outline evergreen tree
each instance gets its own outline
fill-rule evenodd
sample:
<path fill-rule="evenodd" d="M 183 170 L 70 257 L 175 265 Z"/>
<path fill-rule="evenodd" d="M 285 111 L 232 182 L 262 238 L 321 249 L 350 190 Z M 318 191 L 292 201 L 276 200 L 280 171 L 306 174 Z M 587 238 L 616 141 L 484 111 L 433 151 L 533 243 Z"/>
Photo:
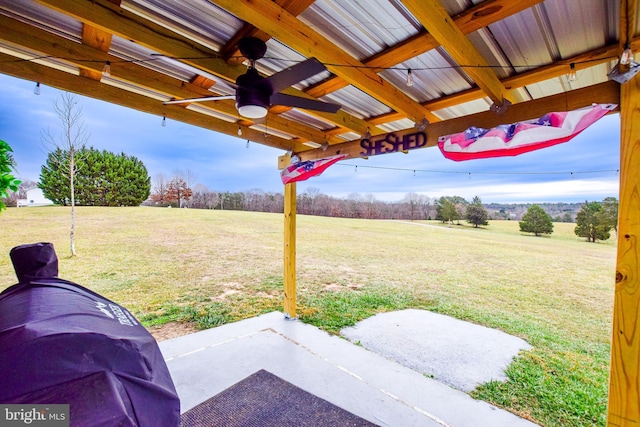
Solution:
<path fill-rule="evenodd" d="M 435 211 L 436 209 L 435 218 L 433 219 L 439 220 L 443 222 L 445 222 L 442 215 L 442 211 L 444 202 L 447 199 L 443 196 L 442 196 L 436 201 L 435 206 Z"/>
<path fill-rule="evenodd" d="M 445 198 L 441 205 L 440 215 L 440 219 L 444 222 L 451 222 L 459 219 L 459 214 L 454 203 L 449 199 Z"/>
<path fill-rule="evenodd" d="M 481 200 L 479 196 L 475 196 L 473 199 L 471 204 L 467 205 L 466 210 L 466 218 L 467 222 L 474 224 L 476 228 L 480 225 L 488 225 L 488 213 L 482 204 Z"/>
<path fill-rule="evenodd" d="M 80 150 L 76 163 L 75 194 L 76 204 L 88 206 L 138 206 L 150 195 L 150 178 L 144 165 L 139 159 L 122 153 L 118 155 L 105 150 L 99 151 L 93 148 Z M 45 196 L 56 203 L 66 205 L 70 194 L 69 181 L 66 177 L 64 164 L 55 159 L 64 159 L 68 157 L 60 148 L 48 154 L 47 163 L 41 167 L 40 186 Z"/>
<path fill-rule="evenodd" d="M 522 232 L 534 233 L 536 237 L 542 234 L 551 234 L 553 231 L 553 225 L 551 216 L 544 211 L 540 206 L 534 204 L 528 208 L 527 212 L 523 215 L 522 219 L 519 223 L 521 233 Z"/>
<path fill-rule="evenodd" d="M 576 221 L 575 234 L 581 237 L 585 237 L 587 241 L 594 242 L 597 240 L 605 240 L 609 239 L 612 226 L 610 216 L 603 210 L 601 202 L 586 202 L 576 216 Z"/>
<path fill-rule="evenodd" d="M 12 174 L 12 172 L 15 168 L 15 162 L 12 155 L 12 148 L 4 141 L 0 140 L 0 198 L 9 197 L 9 190 L 16 192 L 20 183 Z M 6 207 L 3 201 L 0 199 L 0 211 Z"/>
<path fill-rule="evenodd" d="M 602 205 L 603 214 L 607 217 L 611 226 L 617 234 L 618 216 L 618 202 L 617 198 L 613 197 L 608 197 L 603 200 Z"/>
<path fill-rule="evenodd" d="M 468 203 L 465 199 L 459 196 L 441 196 L 436 203 L 436 214 L 435 219 L 445 222 L 459 221 L 464 215 L 465 210 Z"/>
<path fill-rule="evenodd" d="M 70 182 L 68 172 L 68 155 L 62 148 L 58 148 L 48 153 L 46 163 L 41 168 L 39 186 L 43 191 L 44 196 L 55 203 L 60 205 L 67 206 L 70 202 Z"/>

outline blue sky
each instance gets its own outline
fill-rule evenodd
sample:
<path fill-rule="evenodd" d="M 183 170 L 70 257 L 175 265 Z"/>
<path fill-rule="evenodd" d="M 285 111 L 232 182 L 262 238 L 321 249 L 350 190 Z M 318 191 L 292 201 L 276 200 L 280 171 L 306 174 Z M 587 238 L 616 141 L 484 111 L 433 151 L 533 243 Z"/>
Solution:
<path fill-rule="evenodd" d="M 345 198 L 355 193 L 362 195 L 372 194 L 380 201 L 399 201 L 410 191 L 434 197 L 459 195 L 469 200 L 478 194 L 484 202 L 568 202 L 599 201 L 609 196 L 618 197 L 619 175 L 619 114 L 612 114 L 603 118 L 568 143 L 514 157 L 456 162 L 445 159 L 436 147 L 412 151 L 408 154 L 399 153 L 361 159 L 347 159 L 331 167 L 320 176 L 298 183 L 298 194 L 313 186 L 322 193 Z M 170 120 L 162 128 L 160 117 L 81 96 L 79 100 L 85 123 L 91 135 L 88 144 L 98 149 L 135 156 L 145 164 L 152 178 L 160 172 L 171 178 L 175 170 L 190 170 L 212 191 L 243 191 L 258 189 L 268 192 L 282 192 L 283 188 L 277 168 L 277 158 L 283 151 L 253 143 L 247 145 L 245 139 L 229 136 Z M 61 91 L 43 85 L 39 97 L 33 94 L 35 83 L 0 74 L 0 137 L 13 148 L 20 179 L 37 181 L 49 149 L 42 143 L 41 132 L 48 128 L 55 133 L 60 127 L 52 106 Z"/>

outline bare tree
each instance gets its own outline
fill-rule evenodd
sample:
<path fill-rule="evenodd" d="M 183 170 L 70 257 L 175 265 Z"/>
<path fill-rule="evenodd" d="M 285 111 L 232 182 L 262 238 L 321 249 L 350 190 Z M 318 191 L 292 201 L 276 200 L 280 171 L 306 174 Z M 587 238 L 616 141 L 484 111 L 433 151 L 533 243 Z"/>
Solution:
<path fill-rule="evenodd" d="M 378 218 L 379 214 L 377 210 L 377 201 L 374 194 L 370 193 L 364 195 L 365 218 L 372 219 Z"/>
<path fill-rule="evenodd" d="M 178 195 L 177 203 L 177 207 L 181 208 L 183 207 L 187 208 L 191 207 L 191 197 L 193 193 L 192 186 L 196 184 L 197 174 L 188 168 L 186 171 L 179 169 L 173 169 L 173 176 L 169 184 L 169 189 L 173 196 Z"/>
<path fill-rule="evenodd" d="M 213 209 L 218 203 L 218 199 L 216 193 L 209 190 L 207 186 L 201 183 L 194 185 L 192 198 L 190 200 L 190 206 L 199 209 Z"/>
<path fill-rule="evenodd" d="M 413 192 L 407 193 L 404 199 L 404 203 L 406 204 L 409 214 L 411 220 L 419 219 L 420 208 L 421 204 L 421 197 L 418 193 Z"/>
<path fill-rule="evenodd" d="M 205 206 L 208 209 L 214 209 L 218 204 L 218 197 L 217 193 L 213 191 L 209 191 L 206 195 Z"/>
<path fill-rule="evenodd" d="M 363 199 L 362 194 L 355 192 L 349 194 L 347 199 L 349 211 L 349 217 L 354 218 L 361 218 L 362 216 L 361 208 L 363 203 Z"/>
<path fill-rule="evenodd" d="M 207 187 L 201 183 L 197 183 L 193 188 L 193 194 L 191 200 L 191 207 L 198 209 L 202 209 L 206 208 L 206 198 L 209 191 Z"/>
<path fill-rule="evenodd" d="M 421 210 L 423 215 L 423 219 L 431 219 L 431 215 L 432 205 L 431 200 L 428 196 L 424 195 L 421 195 L 420 203 L 421 205 Z"/>
<path fill-rule="evenodd" d="M 316 202 L 318 197 L 321 193 L 320 189 L 315 187 L 309 187 L 306 191 L 305 193 L 307 196 L 310 202 L 309 211 L 310 214 L 315 215 L 317 214 L 316 209 Z"/>
<path fill-rule="evenodd" d="M 167 197 L 168 185 L 169 180 L 164 173 L 159 173 L 154 176 L 152 186 L 152 192 L 150 197 L 153 202 L 162 206 L 169 204 Z"/>
<path fill-rule="evenodd" d="M 55 160 L 62 171 L 68 176 L 70 192 L 71 212 L 71 227 L 70 236 L 71 256 L 76 256 L 75 239 L 75 195 L 74 182 L 77 171 L 77 161 L 85 149 L 90 136 L 82 117 L 82 108 L 78 106 L 77 96 L 68 92 L 63 92 L 59 98 L 54 101 L 53 108 L 59 120 L 59 133 L 54 133 L 49 129 L 43 130 L 41 135 L 44 143 L 50 149 L 50 153 L 62 153 L 62 156 L 56 156 Z"/>
<path fill-rule="evenodd" d="M 197 183 L 198 177 L 197 173 L 193 171 L 190 169 L 186 169 L 183 173 L 181 170 L 181 176 L 184 180 L 188 188 L 193 188 Z M 187 199 L 183 202 L 185 202 L 185 207 L 191 207 L 192 202 L 191 199 Z"/>
<path fill-rule="evenodd" d="M 250 211 L 264 211 L 265 201 L 265 194 L 263 190 L 258 188 L 253 189 L 249 190 L 245 193 L 245 199 L 246 203 L 245 208 Z"/>

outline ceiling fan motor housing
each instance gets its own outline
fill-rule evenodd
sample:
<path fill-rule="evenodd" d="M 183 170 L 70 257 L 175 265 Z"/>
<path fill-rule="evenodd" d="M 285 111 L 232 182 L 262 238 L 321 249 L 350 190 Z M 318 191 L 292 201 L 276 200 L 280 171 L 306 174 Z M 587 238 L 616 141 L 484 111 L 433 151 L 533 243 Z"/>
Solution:
<path fill-rule="evenodd" d="M 270 98 L 272 94 L 272 89 L 262 76 L 260 76 L 255 68 L 250 68 L 245 74 L 238 76 L 236 82 L 237 86 L 236 95 L 236 107 L 242 116 L 249 118 L 260 118 L 265 116 L 270 104 Z"/>

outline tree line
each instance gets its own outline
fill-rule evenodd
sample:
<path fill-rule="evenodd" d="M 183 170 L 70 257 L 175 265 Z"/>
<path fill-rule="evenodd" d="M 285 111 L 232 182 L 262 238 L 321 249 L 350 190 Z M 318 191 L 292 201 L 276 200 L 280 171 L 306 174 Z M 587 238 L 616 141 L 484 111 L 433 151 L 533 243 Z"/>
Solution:
<path fill-rule="evenodd" d="M 146 206 L 253 211 L 279 213 L 284 212 L 284 195 L 279 192 L 266 192 L 257 188 L 242 192 L 214 191 L 198 181 L 197 175 L 192 171 L 175 170 L 171 176 L 161 173 L 150 179 L 142 162 L 123 153 L 117 154 L 86 148 L 76 152 L 76 204 L 94 206 L 136 206 L 141 204 Z M 495 204 L 483 205 L 478 195 L 470 202 L 460 196 L 446 196 L 435 198 L 416 193 L 407 193 L 402 200 L 395 202 L 380 201 L 372 194 L 350 193 L 346 199 L 323 194 L 318 188 L 310 187 L 297 196 L 297 213 L 307 215 L 369 219 L 431 220 L 460 225 L 461 220 L 476 226 L 487 225 L 490 219 L 512 219 L 505 212 L 505 205 L 496 206 L 492 213 L 486 208 Z M 9 193 L 1 200 L 9 206 L 16 206 L 17 198 L 24 198 L 26 190 L 38 186 L 43 189 L 45 196 L 58 204 L 68 204 L 70 191 L 64 160 L 69 157 L 63 150 L 57 149 L 49 153 L 46 164 L 41 167 L 40 184 L 28 180 L 21 183 L 15 191 Z M 576 234 L 591 241 L 609 239 L 611 229 L 617 230 L 617 198 L 610 197 L 601 202 L 585 202 L 576 216 Z M 522 232 L 530 232 L 536 235 L 552 234 L 553 222 L 573 222 L 573 216 L 568 212 L 553 218 L 538 205 L 531 205 L 523 216 L 519 226 Z M 566 211 L 566 204 L 558 203 L 559 207 Z M 554 203 L 553 210 L 558 210 Z"/>
<path fill-rule="evenodd" d="M 489 224 L 490 215 L 479 196 L 475 196 L 470 203 L 461 196 L 444 196 L 436 199 L 416 193 L 408 193 L 400 202 L 385 202 L 377 200 L 374 195 L 369 194 L 364 196 L 358 193 L 351 193 L 345 200 L 323 194 L 316 187 L 311 187 L 297 197 L 296 210 L 301 214 L 338 217 L 374 219 L 438 220 L 444 223 L 459 224 L 463 220 L 476 227 Z M 284 211 L 284 198 L 282 193 L 271 193 L 256 189 L 245 192 L 213 192 L 202 184 L 197 184 L 192 191 L 187 182 L 195 180 L 195 174 L 177 171 L 171 179 L 162 173 L 155 177 L 151 196 L 144 204 L 156 206 L 172 206 L 189 208 L 256 211 L 280 213 Z M 618 202 L 615 197 L 609 197 L 600 202 L 591 202 L 585 201 L 576 216 L 575 234 L 592 242 L 609 239 L 611 229 L 617 230 Z M 529 207 L 519 223 L 520 231 L 537 235 L 553 233 L 553 222 L 574 222 L 570 212 L 552 218 L 540 205 L 534 204 Z M 496 219 L 505 219 L 504 210 L 494 213 Z"/>
<path fill-rule="evenodd" d="M 150 197 L 143 204 L 149 206 L 228 210 L 237 210 L 279 213 L 284 212 L 284 195 L 280 192 L 267 192 L 257 188 L 242 192 L 214 191 L 201 183 L 193 184 L 196 180 L 196 175 L 188 171 L 174 171 L 172 177 L 162 173 L 154 175 Z M 408 193 L 402 200 L 395 202 L 380 201 L 371 194 L 350 193 L 345 199 L 324 194 L 316 187 L 310 187 L 297 196 L 296 207 L 298 214 L 337 217 L 372 219 L 399 219 L 418 220 L 433 219 L 436 215 L 436 207 L 435 200 L 417 193 Z"/>

